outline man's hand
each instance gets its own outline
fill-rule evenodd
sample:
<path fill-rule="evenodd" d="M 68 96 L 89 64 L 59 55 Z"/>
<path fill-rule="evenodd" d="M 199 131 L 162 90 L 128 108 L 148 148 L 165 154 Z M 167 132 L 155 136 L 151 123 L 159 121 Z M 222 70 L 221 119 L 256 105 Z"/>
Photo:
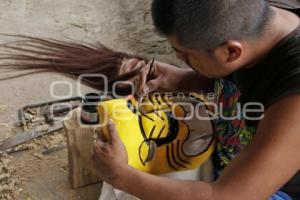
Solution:
<path fill-rule="evenodd" d="M 175 66 L 168 64 L 156 61 L 151 72 L 150 81 L 146 82 L 150 67 L 150 63 L 146 64 L 145 61 L 138 60 L 134 58 L 128 60 L 123 66 L 120 72 L 121 74 L 140 69 L 138 89 L 138 94 L 146 95 L 152 92 L 164 92 L 187 91 L 210 91 L 213 81 L 205 77 L 200 75 L 196 72 L 190 69 L 179 68 Z"/>
<path fill-rule="evenodd" d="M 180 80 L 187 76 L 186 71 L 188 70 L 184 69 L 181 69 L 171 65 L 165 63 L 157 62 L 158 61 L 154 62 L 154 63 L 152 71 L 151 70 L 150 75 L 151 81 L 147 82 L 146 83 L 150 67 L 150 63 L 141 69 L 140 74 L 140 82 L 139 89 L 141 94 L 147 94 L 154 91 L 168 91 L 166 92 L 179 90 L 181 87 L 182 81 L 180 84 Z"/>
<path fill-rule="evenodd" d="M 110 120 L 107 126 L 107 128 L 110 134 L 109 137 L 109 141 L 106 140 L 102 134 L 99 135 L 94 145 L 94 152 L 92 158 L 94 165 L 94 167 L 99 177 L 104 181 L 116 187 L 120 184 L 121 178 L 125 171 L 128 166 L 128 158 L 127 153 L 125 147 L 119 137 L 115 124 Z"/>

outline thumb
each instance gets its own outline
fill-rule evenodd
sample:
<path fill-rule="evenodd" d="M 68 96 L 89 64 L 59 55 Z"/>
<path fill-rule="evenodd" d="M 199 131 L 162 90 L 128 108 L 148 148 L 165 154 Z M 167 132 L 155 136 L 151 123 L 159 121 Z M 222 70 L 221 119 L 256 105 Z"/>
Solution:
<path fill-rule="evenodd" d="M 107 126 L 109 134 L 110 134 L 110 143 L 113 144 L 121 142 L 121 140 L 118 133 L 115 123 L 114 124 L 113 120 L 109 119 Z"/>
<path fill-rule="evenodd" d="M 153 92 L 158 89 L 161 84 L 162 83 L 161 78 L 157 78 L 157 79 L 152 80 L 147 83 L 143 89 L 143 92 L 146 94 Z"/>

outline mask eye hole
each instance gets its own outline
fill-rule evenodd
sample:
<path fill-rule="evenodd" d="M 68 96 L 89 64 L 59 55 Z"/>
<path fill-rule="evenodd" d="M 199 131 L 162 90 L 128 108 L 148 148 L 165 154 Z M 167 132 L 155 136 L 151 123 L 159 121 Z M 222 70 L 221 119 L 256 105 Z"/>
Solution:
<path fill-rule="evenodd" d="M 129 109 L 130 110 L 135 114 L 139 113 L 138 112 L 138 110 L 137 106 L 135 106 L 131 100 L 128 100 L 127 103 L 127 105 Z"/>

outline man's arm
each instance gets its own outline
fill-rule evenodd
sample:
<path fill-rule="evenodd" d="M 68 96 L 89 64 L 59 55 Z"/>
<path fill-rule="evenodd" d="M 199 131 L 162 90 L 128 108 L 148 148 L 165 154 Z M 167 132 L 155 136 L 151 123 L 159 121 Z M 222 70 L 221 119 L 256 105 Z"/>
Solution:
<path fill-rule="evenodd" d="M 300 95 L 285 98 L 272 106 L 265 112 L 265 117 L 261 122 L 258 128 L 252 144 L 248 145 L 225 170 L 219 180 L 214 183 L 179 181 L 158 177 L 137 171 L 126 165 L 119 164 L 113 164 L 119 167 L 111 166 L 104 152 L 97 152 L 97 157 L 104 156 L 97 165 L 110 165 L 108 167 L 111 171 L 103 171 L 103 167 L 99 168 L 98 173 L 104 180 L 123 190 L 136 196 L 144 200 L 151 199 L 179 199 L 220 200 L 265 200 L 283 186 L 300 168 L 300 161 L 299 157 L 300 147 L 300 125 L 299 121 L 300 111 Z M 114 173 L 114 178 L 107 178 L 107 176 L 115 168 L 119 171 Z M 117 134 L 111 131 L 113 135 L 117 138 Z"/>
<path fill-rule="evenodd" d="M 278 190 L 292 178 L 300 169 L 300 159 L 299 155 L 300 149 L 300 125 L 299 121 L 300 113 L 300 95 L 290 96 L 276 103 L 267 110 L 265 114 L 265 117 L 260 123 L 253 141 L 232 163 L 228 169 L 224 171 L 221 177 L 215 185 L 215 188 L 218 192 L 218 194 L 224 196 L 229 200 L 231 192 L 238 192 L 240 196 L 246 199 L 265 199 Z M 239 195 L 235 198 L 230 199 L 239 199 Z"/>

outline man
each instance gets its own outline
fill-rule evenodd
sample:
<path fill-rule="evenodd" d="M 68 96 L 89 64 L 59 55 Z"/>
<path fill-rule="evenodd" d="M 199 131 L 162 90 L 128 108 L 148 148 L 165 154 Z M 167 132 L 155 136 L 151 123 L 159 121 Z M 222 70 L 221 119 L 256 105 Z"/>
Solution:
<path fill-rule="evenodd" d="M 264 117 L 236 122 L 220 119 L 215 122 L 216 130 L 218 137 L 218 149 L 215 156 L 215 163 L 220 175 L 214 183 L 182 181 L 172 180 L 143 173 L 131 168 L 127 164 L 127 154 L 112 121 L 108 125 L 111 136 L 111 141 L 107 143 L 100 139 L 95 143 L 93 160 L 99 175 L 102 179 L 117 188 L 143 199 L 164 199 L 237 200 L 241 199 L 245 200 L 284 199 L 299 198 L 299 190 L 300 186 L 298 173 L 300 169 L 300 125 L 298 121 L 300 114 L 300 12 L 300 2 L 296 0 L 275 1 L 251 0 L 154 0 L 152 7 L 153 20 L 158 31 L 165 35 L 180 59 L 184 60 L 193 70 L 179 69 L 169 65 L 157 62 L 153 71 L 153 79 L 146 83 L 146 75 L 150 66 L 145 66 L 141 72 L 140 85 L 141 92 L 146 94 L 155 91 L 168 91 L 201 89 L 215 92 L 219 101 L 229 108 L 238 103 L 244 105 L 251 101 L 263 104 L 265 108 Z M 218 132 L 218 126 L 224 122 L 233 129 L 224 133 Z M 239 139 L 239 143 L 231 143 L 226 138 Z M 277 192 L 284 186 L 287 193 Z M 262 113 L 256 112 L 252 117 L 259 117 Z M 250 133 L 253 137 L 245 137 Z M 230 116 L 236 110 L 231 110 Z"/>

